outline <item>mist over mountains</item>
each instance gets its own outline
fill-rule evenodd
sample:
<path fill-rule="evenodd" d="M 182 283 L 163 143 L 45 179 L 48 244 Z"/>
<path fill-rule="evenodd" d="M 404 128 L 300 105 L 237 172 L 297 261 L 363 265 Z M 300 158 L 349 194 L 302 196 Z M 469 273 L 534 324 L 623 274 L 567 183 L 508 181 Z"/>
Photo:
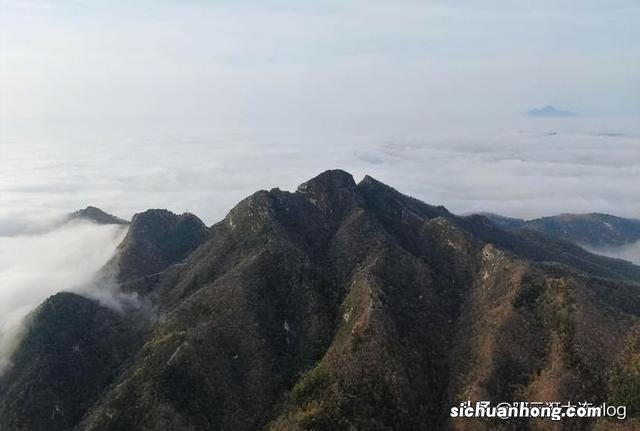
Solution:
<path fill-rule="evenodd" d="M 346 171 L 325 171 L 291 192 L 276 189 L 258 191 L 241 201 L 220 222 L 207 226 L 194 214 L 152 209 L 135 215 L 129 225 L 80 222 L 81 231 L 100 232 L 64 249 L 86 252 L 85 246 L 98 250 L 93 265 L 81 265 L 92 277 L 68 277 L 70 288 L 41 280 L 52 295 L 29 314 L 11 357 L 11 365 L 0 378 L 0 428 L 21 430 L 220 429 L 497 429 L 492 420 L 451 420 L 447 409 L 462 399 L 583 399 L 626 404 L 632 417 L 640 413 L 636 400 L 637 370 L 640 266 L 589 253 L 557 233 L 583 230 L 585 219 L 593 223 L 594 215 L 558 218 L 565 230 L 547 232 L 501 226 L 481 215 L 458 217 L 441 206 L 432 206 L 405 195 L 367 175 L 357 184 Z M 87 279 L 114 281 L 118 295 L 136 300 L 118 308 L 93 293 L 72 290 Z M 578 429 L 607 429 L 608 421 L 568 421 Z M 509 423 L 522 429 L 547 429 L 545 424 L 534 420 Z M 57 229 L 36 240 L 56 242 Z M 631 430 L 638 423 L 632 418 L 621 424 Z M 58 229 L 75 229 L 77 221 Z M 105 212 L 89 209 L 103 220 Z"/>
<path fill-rule="evenodd" d="M 618 246 L 584 247 L 591 252 L 614 258 L 626 260 L 640 266 L 640 241 L 636 241 L 636 242 Z"/>
<path fill-rule="evenodd" d="M 116 248 L 125 236 L 126 228 L 112 224 L 97 225 L 87 220 L 74 219 L 55 227 L 45 233 L 7 237 L 0 237 L 0 373 L 10 364 L 10 355 L 13 351 L 16 336 L 23 331 L 21 323 L 24 317 L 48 297 L 61 291 L 79 291 L 91 296 L 92 290 L 90 285 L 96 274 L 116 252 Z M 109 290 L 105 285 L 103 290 L 98 294 L 106 300 L 109 296 Z"/>
<path fill-rule="evenodd" d="M 0 0 L 0 431 L 296 431 L 441 430 L 464 431 L 622 431 L 640 429 L 640 54 L 639 0 L 565 2 L 554 0 L 516 1 L 427 0 L 423 1 L 168 1 Z M 625 409 L 627 420 L 565 418 L 561 421 L 451 418 L 450 407 L 464 401 L 605 403 Z"/>

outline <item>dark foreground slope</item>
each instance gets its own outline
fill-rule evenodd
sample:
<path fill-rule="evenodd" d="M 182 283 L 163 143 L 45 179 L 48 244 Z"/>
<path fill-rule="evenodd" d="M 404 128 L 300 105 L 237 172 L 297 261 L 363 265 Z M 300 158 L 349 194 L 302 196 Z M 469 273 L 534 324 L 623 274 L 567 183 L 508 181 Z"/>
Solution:
<path fill-rule="evenodd" d="M 135 218 L 117 259 L 108 266 L 127 291 L 141 295 L 149 307 L 131 313 L 111 314 L 133 341 L 94 335 L 96 329 L 79 321 L 65 323 L 95 340 L 105 364 L 95 371 L 91 361 L 81 357 L 80 381 L 90 381 L 94 372 L 98 376 L 84 397 L 73 383 L 63 387 L 48 377 L 35 385 L 36 376 L 17 366 L 0 383 L 0 419 L 12 418 L 12 424 L 33 424 L 14 429 L 149 430 L 236 430 L 517 429 L 554 429 L 551 422 L 450 421 L 447 411 L 460 400 L 583 400 L 628 403 L 632 414 L 640 413 L 640 375 L 637 370 L 640 267 L 593 255 L 567 242 L 553 241 L 532 232 L 506 232 L 482 216 L 463 218 L 403 195 L 368 176 L 358 184 L 344 171 L 329 171 L 300 186 L 294 194 L 276 189 L 258 192 L 238 204 L 223 221 L 206 230 L 194 218 L 149 211 Z M 62 409 L 76 408 L 64 422 L 49 413 L 33 421 L 27 404 L 1 409 L 11 398 L 8 387 L 27 392 L 34 399 L 55 393 Z M 33 348 L 27 336 L 15 356 L 25 363 L 50 361 L 49 352 Z M 609 423 L 563 422 L 575 429 L 608 428 Z M 78 310 L 81 306 L 60 295 L 51 299 Z M 78 367 L 71 362 L 60 361 L 60 376 Z M 48 314 L 38 311 L 33 318 L 49 322 Z M 30 334 L 43 332 L 38 325 L 31 325 Z"/>
<path fill-rule="evenodd" d="M 28 329 L 13 360 L 14 366 L 0 381 L 0 430 L 21 430 L 72 429 L 108 384 L 118 373 L 120 367 L 130 355 L 130 350 L 139 348 L 139 340 L 136 336 L 135 323 L 125 317 L 90 300 L 70 293 L 61 293 L 48 300 L 37 309 L 29 319 Z"/>

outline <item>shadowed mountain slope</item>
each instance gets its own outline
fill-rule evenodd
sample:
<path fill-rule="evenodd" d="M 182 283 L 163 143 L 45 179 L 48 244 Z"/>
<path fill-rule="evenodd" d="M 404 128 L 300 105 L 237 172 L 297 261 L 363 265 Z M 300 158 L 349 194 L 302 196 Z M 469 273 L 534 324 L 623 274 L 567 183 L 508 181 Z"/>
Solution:
<path fill-rule="evenodd" d="M 108 265 L 125 288 L 143 296 L 154 312 L 143 330 L 132 331 L 142 338 L 141 347 L 103 337 L 104 346 L 132 346 L 125 361 L 114 355 L 117 364 L 97 396 L 89 396 L 67 423 L 44 419 L 38 423 L 51 429 L 109 430 L 133 429 L 164 430 L 260 429 L 289 430 L 554 429 L 555 423 L 450 420 L 448 408 L 462 400 L 617 400 L 640 412 L 636 388 L 637 371 L 640 267 L 591 254 L 575 245 L 527 231 L 507 232 L 481 216 L 457 217 L 440 206 L 432 206 L 404 195 L 368 176 L 357 184 L 346 171 L 328 171 L 301 185 L 296 192 L 260 191 L 240 202 L 222 221 L 207 229 L 190 215 L 178 216 L 153 210 L 136 216 L 116 260 Z M 44 361 L 48 358 L 26 347 L 28 336 L 16 354 Z M 24 408 L 12 412 L 14 423 L 26 423 L 29 412 Z M 578 430 L 607 425 L 585 420 L 571 424 Z M 45 379 L 34 394 L 56 386 Z M 32 375 L 21 372 L 23 388 L 31 383 Z M 16 379 L 17 368 L 5 377 Z M 124 322 L 134 315 L 117 315 Z M 35 318 L 50 319 L 40 311 Z"/>
<path fill-rule="evenodd" d="M 205 241 L 209 230 L 200 219 L 194 215 L 189 213 L 177 215 L 167 210 L 155 209 L 134 215 L 126 236 L 118 248 L 118 252 L 102 271 L 102 274 L 114 276 L 124 291 L 145 293 L 148 285 L 160 276 L 167 269 L 183 260 L 201 244 Z"/>
<path fill-rule="evenodd" d="M 93 301 L 71 293 L 59 293 L 46 301 L 28 317 L 27 328 L 18 350 L 13 359 L 13 366 L 9 372 L 0 378 L 0 430 L 25 430 L 72 429 L 104 389 L 119 372 L 120 367 L 130 355 L 131 350 L 137 349 L 139 344 L 134 330 L 136 323 Z"/>

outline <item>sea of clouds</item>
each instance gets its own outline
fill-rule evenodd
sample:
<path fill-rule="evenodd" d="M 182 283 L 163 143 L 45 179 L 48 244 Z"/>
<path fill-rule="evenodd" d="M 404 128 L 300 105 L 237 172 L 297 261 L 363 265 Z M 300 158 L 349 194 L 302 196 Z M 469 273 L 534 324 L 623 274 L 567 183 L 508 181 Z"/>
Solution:
<path fill-rule="evenodd" d="M 9 365 L 10 353 L 19 336 L 21 319 L 49 296 L 67 289 L 98 299 L 115 309 L 133 298 L 123 298 L 115 284 L 98 288 L 91 282 L 97 271 L 113 256 L 127 229 L 119 226 L 100 226 L 88 223 L 62 223 L 65 214 L 92 204 L 125 219 L 148 208 L 167 208 L 177 213 L 188 211 L 199 216 L 209 225 L 220 220 L 238 201 L 257 190 L 279 187 L 288 191 L 326 169 L 341 168 L 353 173 L 357 182 L 367 173 L 403 192 L 461 214 L 483 211 L 526 218 L 563 213 L 603 212 L 640 219 L 640 142 L 637 131 L 591 120 L 523 120 L 523 124 L 500 132 L 480 127 L 473 132 L 467 120 L 459 131 L 451 120 L 441 123 L 433 121 L 416 130 L 414 118 L 403 133 L 376 128 L 376 123 L 323 129 L 297 125 L 284 131 L 204 130 L 193 128 L 161 129 L 142 133 L 102 131 L 89 127 L 87 133 L 67 132 L 42 136 L 3 131 L 0 142 L 0 369 Z M 594 251 L 640 263 L 640 247 L 636 244 L 621 248 Z"/>
<path fill-rule="evenodd" d="M 457 213 L 485 211 L 526 218 L 569 212 L 582 213 L 595 211 L 640 218 L 640 132 L 632 127 L 592 118 L 553 120 L 519 118 L 517 123 L 509 119 L 509 127 L 474 127 L 469 118 L 440 120 L 425 117 L 425 124 L 418 126 L 415 118 L 388 131 L 374 123 L 341 125 L 335 121 L 325 128 L 294 124 L 278 131 L 257 129 L 209 130 L 186 126 L 169 129 L 146 127 L 144 132 L 124 131 L 120 134 L 102 130 L 71 134 L 66 130 L 41 136 L 3 134 L 0 140 L 0 235 L 42 229 L 51 219 L 78 208 L 94 205 L 123 218 L 148 208 L 167 208 L 175 212 L 192 211 L 208 224 L 219 221 L 237 202 L 257 190 L 275 187 L 290 190 L 326 169 L 341 168 L 350 171 L 357 181 L 367 174 L 431 204 L 441 204 Z"/>

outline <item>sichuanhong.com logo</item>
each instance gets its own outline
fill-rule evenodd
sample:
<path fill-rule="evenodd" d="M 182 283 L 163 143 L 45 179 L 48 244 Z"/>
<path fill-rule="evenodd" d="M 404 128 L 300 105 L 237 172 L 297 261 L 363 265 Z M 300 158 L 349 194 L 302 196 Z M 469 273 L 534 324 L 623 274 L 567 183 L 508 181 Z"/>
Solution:
<path fill-rule="evenodd" d="M 509 403 L 505 402 L 494 405 L 489 401 L 465 401 L 451 408 L 450 413 L 451 418 L 496 418 L 505 420 L 519 418 L 547 418 L 554 421 L 558 421 L 567 418 L 616 418 L 620 420 L 626 419 L 626 406 L 615 406 L 604 403 L 597 405 L 587 402 L 580 402 L 576 403 L 570 402 L 513 402 Z"/>

